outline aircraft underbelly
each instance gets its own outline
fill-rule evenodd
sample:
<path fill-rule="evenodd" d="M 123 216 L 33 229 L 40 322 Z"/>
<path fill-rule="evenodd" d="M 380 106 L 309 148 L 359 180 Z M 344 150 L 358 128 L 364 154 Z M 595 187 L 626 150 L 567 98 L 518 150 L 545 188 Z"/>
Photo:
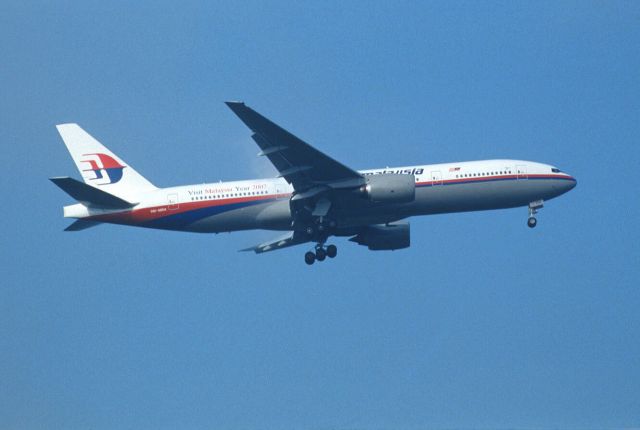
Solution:
<path fill-rule="evenodd" d="M 416 197 L 415 202 L 395 205 L 371 205 L 365 209 L 361 208 L 357 211 L 345 211 L 340 214 L 339 226 L 349 227 L 390 222 L 413 216 L 445 213 L 501 209 L 525 206 L 534 201 L 542 199 L 548 200 L 562 194 L 562 182 L 558 181 L 557 187 L 549 181 L 523 180 L 518 180 L 475 183 L 420 186 L 416 190 Z"/>
<path fill-rule="evenodd" d="M 551 181 L 542 181 L 522 179 L 518 180 L 429 186 L 421 187 L 416 190 L 416 199 L 414 203 L 415 215 L 435 214 L 440 213 L 483 210 L 500 209 L 524 206 L 533 201 L 542 199 L 548 200 L 562 194 L 559 187 L 554 187 Z"/>
<path fill-rule="evenodd" d="M 289 230 L 291 226 L 291 215 L 288 199 L 280 199 L 275 201 L 256 205 L 243 207 L 207 217 L 192 223 L 189 227 L 189 231 L 200 232 L 224 232 L 255 229 L 278 230 Z"/>
<path fill-rule="evenodd" d="M 541 199 L 548 200 L 561 194 L 560 181 L 557 189 L 551 181 L 518 180 L 420 186 L 416 190 L 416 198 L 414 202 L 394 205 L 379 205 L 363 200 L 345 200 L 335 205 L 332 214 L 340 227 L 344 228 L 391 222 L 412 216 L 456 212 L 498 209 L 525 206 L 529 203 Z M 242 207 L 202 218 L 189 225 L 186 230 L 197 232 L 223 232 L 256 229 L 279 230 L 291 230 L 292 218 L 288 197 L 273 201 Z"/>

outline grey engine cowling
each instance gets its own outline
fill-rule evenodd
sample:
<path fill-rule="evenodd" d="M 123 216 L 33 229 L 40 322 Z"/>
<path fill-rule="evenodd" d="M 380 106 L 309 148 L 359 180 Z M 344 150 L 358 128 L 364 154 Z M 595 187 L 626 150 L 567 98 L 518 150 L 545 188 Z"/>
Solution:
<path fill-rule="evenodd" d="M 410 226 L 408 221 L 401 221 L 393 223 L 368 226 L 361 232 L 349 240 L 368 247 L 371 250 L 393 250 L 406 248 L 410 246 Z"/>
<path fill-rule="evenodd" d="M 415 176 L 403 174 L 382 174 L 366 176 L 366 183 L 362 188 L 362 190 L 370 201 L 378 203 L 408 203 L 415 200 Z"/>

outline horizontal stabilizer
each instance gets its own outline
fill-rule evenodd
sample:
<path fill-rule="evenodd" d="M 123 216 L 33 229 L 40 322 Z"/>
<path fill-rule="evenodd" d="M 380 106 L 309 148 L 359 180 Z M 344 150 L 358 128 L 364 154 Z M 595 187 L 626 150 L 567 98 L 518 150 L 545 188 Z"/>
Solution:
<path fill-rule="evenodd" d="M 99 222 L 79 219 L 74 222 L 68 226 L 65 230 L 66 231 L 79 231 L 87 229 L 102 224 Z"/>
<path fill-rule="evenodd" d="M 121 209 L 131 208 L 136 203 L 131 203 L 118 197 L 89 185 L 69 177 L 55 177 L 49 179 L 55 184 L 77 201 L 88 206 L 96 206 L 108 208 Z"/>

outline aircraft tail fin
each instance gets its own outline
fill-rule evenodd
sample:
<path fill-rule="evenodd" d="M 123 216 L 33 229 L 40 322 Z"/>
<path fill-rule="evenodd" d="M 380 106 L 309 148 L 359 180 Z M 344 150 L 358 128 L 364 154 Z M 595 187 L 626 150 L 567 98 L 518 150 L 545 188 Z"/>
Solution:
<path fill-rule="evenodd" d="M 71 123 L 56 125 L 57 129 L 73 159 L 85 183 L 91 187 L 105 191 L 109 194 L 125 199 L 134 199 L 137 193 L 155 190 L 155 186 L 107 148 L 76 124 Z"/>
<path fill-rule="evenodd" d="M 136 203 L 132 203 L 102 190 L 86 184 L 69 177 L 55 177 L 49 179 L 56 185 L 76 200 L 86 206 L 90 206 L 114 209 L 125 209 L 133 207 Z"/>

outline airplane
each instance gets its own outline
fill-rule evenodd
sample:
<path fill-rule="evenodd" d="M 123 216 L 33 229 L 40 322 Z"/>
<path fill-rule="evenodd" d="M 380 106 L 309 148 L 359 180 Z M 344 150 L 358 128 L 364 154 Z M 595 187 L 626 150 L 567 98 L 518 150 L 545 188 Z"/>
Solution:
<path fill-rule="evenodd" d="M 54 177 L 49 179 L 79 203 L 64 207 L 64 217 L 76 219 L 65 231 L 79 231 L 104 223 L 189 232 L 214 233 L 259 229 L 287 232 L 282 236 L 243 250 L 262 253 L 311 242 L 312 248 L 303 255 L 308 265 L 337 256 L 337 245 L 327 243 L 330 237 L 344 237 L 371 250 L 396 250 L 410 247 L 410 226 L 407 219 L 413 216 L 522 207 L 528 207 L 527 225 L 532 228 L 537 225 L 536 215 L 546 201 L 564 194 L 576 186 L 576 179 L 554 166 L 530 161 L 504 159 L 384 168 L 357 171 L 335 160 L 274 123 L 241 102 L 225 102 L 228 106 L 252 132 L 252 138 L 260 149 L 259 155 L 267 157 L 279 173 L 278 177 L 270 178 L 158 188 L 76 124 L 70 123 L 56 126 L 82 177 L 84 182 L 68 177 Z"/>

